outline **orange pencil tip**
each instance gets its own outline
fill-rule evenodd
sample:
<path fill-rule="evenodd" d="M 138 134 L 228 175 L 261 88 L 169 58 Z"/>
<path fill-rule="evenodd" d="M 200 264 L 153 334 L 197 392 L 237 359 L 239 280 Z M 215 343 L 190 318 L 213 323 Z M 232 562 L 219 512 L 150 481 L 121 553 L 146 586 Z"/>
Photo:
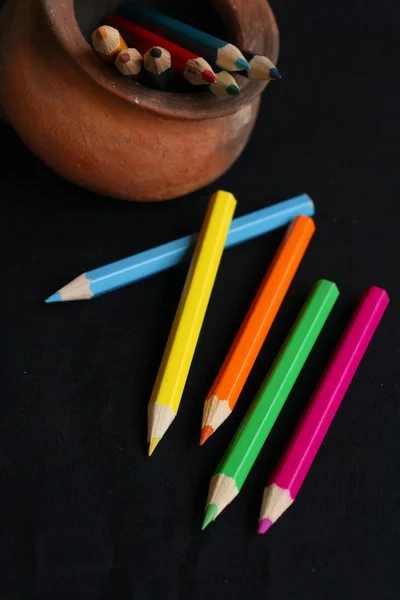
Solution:
<path fill-rule="evenodd" d="M 214 433 L 214 429 L 210 426 L 204 426 L 201 431 L 200 443 L 201 447 L 209 438 Z"/>
<path fill-rule="evenodd" d="M 107 29 L 103 27 L 99 27 L 96 31 L 95 34 L 98 39 L 106 39 L 108 34 L 107 31 Z"/>

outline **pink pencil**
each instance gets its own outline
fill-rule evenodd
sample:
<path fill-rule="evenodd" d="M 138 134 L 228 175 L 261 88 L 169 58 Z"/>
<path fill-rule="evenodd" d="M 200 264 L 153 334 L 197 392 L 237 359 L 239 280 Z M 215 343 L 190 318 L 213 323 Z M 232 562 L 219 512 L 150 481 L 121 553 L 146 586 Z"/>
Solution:
<path fill-rule="evenodd" d="M 264 491 L 257 533 L 264 534 L 294 501 L 348 388 L 389 303 L 387 291 L 377 287 L 371 287 L 364 293 L 343 334 L 309 402 Z"/>

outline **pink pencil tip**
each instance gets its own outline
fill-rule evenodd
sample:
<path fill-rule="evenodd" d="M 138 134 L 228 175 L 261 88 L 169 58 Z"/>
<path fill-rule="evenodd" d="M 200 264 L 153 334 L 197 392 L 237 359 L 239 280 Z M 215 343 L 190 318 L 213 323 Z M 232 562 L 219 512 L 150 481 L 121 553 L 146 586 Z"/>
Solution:
<path fill-rule="evenodd" d="M 273 524 L 271 520 L 267 518 L 261 520 L 258 525 L 258 534 L 265 534 L 272 525 Z"/>

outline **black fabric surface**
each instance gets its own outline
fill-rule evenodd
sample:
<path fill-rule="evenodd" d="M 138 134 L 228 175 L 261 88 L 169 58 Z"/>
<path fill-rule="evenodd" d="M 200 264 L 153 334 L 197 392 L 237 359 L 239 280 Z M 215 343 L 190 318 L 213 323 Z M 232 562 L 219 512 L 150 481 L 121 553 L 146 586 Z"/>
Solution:
<path fill-rule="evenodd" d="M 399 390 L 399 215 L 399 59 L 400 7 L 393 1 L 352 0 L 287 2 L 272 1 L 281 32 L 280 82 L 271 84 L 264 95 L 259 120 L 248 147 L 233 168 L 215 184 L 185 198 L 161 204 L 135 205 L 99 197 L 76 187 L 53 174 L 26 149 L 7 125 L 0 125 L 4 156 L 1 162 L 1 361 L 0 598 L 59 600 L 254 598 L 288 600 L 391 600 L 400 596 Z M 90 302 L 44 305 L 44 298 L 82 272 L 199 229 L 210 193 L 220 187 L 238 196 L 237 216 L 306 191 L 315 200 L 317 232 L 254 368 L 233 416 L 202 449 L 197 445 L 204 398 L 283 233 L 279 231 L 225 252 L 178 417 L 151 459 L 146 457 L 146 407 L 188 266 L 182 266 Z M 256 528 L 263 487 L 363 290 L 372 284 L 387 288 L 392 301 L 295 504 L 265 536 L 257 536 Z M 210 478 L 313 283 L 321 277 L 337 282 L 342 295 L 238 499 L 204 532 L 199 531 Z"/>

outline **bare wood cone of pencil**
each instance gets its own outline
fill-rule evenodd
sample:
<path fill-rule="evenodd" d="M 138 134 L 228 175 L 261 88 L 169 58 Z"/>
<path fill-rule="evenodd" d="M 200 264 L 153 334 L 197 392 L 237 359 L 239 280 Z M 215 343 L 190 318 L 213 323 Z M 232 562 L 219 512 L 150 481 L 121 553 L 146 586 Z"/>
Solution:
<path fill-rule="evenodd" d="M 104 25 L 95 30 L 92 35 L 92 41 L 93 47 L 101 59 L 107 62 L 113 63 L 118 53 L 122 50 L 127 49 L 127 45 L 120 34 L 118 30 L 108 25 Z"/>
<path fill-rule="evenodd" d="M 143 58 L 139 51 L 134 48 L 129 48 L 119 52 L 116 59 L 115 64 L 121 74 L 125 76 L 125 77 L 134 78 L 139 74 L 142 69 L 143 63 Z"/>
<path fill-rule="evenodd" d="M 221 71 L 216 74 L 216 83 L 210 84 L 209 89 L 215 96 L 220 97 L 235 96 L 240 94 L 240 88 L 234 78 L 230 74 L 225 71 Z"/>
<path fill-rule="evenodd" d="M 150 80 L 160 89 L 165 89 L 172 75 L 171 60 L 171 55 L 169 51 L 164 48 L 157 46 L 153 46 L 144 56 L 144 67 Z"/>
<path fill-rule="evenodd" d="M 211 198 L 196 245 L 191 263 L 169 336 L 148 407 L 148 431 L 149 455 L 151 455 L 177 414 L 204 319 L 236 204 L 234 196 L 227 192 L 219 191 Z"/>

